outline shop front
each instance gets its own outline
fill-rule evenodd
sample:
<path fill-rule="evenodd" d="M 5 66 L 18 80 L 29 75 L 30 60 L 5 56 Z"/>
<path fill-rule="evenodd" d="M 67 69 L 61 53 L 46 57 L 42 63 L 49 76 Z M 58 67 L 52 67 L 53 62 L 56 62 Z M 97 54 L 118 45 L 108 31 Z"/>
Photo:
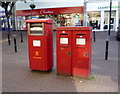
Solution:
<path fill-rule="evenodd" d="M 87 10 L 88 18 L 87 20 L 88 26 L 92 26 L 93 28 L 93 30 L 100 31 L 108 31 L 109 27 L 109 18 L 110 4 L 109 2 L 106 2 L 102 3 L 88 3 L 87 6 Z M 111 30 L 113 31 L 117 31 L 117 29 L 119 22 L 120 18 L 119 20 L 119 8 L 120 10 L 119 2 L 113 2 L 112 5 L 111 20 Z M 93 6 L 94 5 L 96 6 Z"/>
<path fill-rule="evenodd" d="M 18 25 L 16 26 L 18 26 L 18 30 L 25 30 L 26 25 L 25 24 L 25 20 L 29 19 L 33 19 L 48 18 L 52 18 L 54 21 L 54 29 L 56 29 L 56 27 L 63 26 L 83 26 L 83 17 L 84 9 L 81 5 L 80 7 L 69 7 L 55 8 L 51 8 L 39 9 L 35 9 L 32 11 L 32 15 L 31 12 L 31 10 L 16 10 L 17 20 Z"/>

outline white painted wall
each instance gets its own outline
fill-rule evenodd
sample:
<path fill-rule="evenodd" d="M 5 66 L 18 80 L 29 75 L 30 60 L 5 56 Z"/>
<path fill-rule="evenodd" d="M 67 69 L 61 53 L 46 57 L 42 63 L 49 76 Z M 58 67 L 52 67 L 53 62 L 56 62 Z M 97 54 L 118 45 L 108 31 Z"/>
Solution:
<path fill-rule="evenodd" d="M 119 20 L 120 18 L 120 8 L 118 9 L 119 15 Z M 118 4 L 120 7 L 120 0 Z"/>

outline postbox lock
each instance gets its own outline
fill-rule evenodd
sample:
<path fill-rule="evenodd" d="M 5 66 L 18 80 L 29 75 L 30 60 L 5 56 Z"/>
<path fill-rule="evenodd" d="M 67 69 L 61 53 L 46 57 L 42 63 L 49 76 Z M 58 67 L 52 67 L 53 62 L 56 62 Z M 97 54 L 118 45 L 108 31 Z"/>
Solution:
<path fill-rule="evenodd" d="M 68 55 L 71 55 L 71 52 L 69 50 Z"/>
<path fill-rule="evenodd" d="M 86 57 L 88 57 L 88 52 L 85 52 L 84 55 Z"/>

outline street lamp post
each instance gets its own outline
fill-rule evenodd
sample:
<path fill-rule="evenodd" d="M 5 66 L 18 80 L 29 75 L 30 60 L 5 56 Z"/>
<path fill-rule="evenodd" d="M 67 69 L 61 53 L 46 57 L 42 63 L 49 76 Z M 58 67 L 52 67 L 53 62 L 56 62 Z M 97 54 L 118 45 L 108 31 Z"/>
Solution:
<path fill-rule="evenodd" d="M 111 24 L 111 14 L 112 4 L 112 0 L 110 0 L 110 6 L 109 19 L 109 30 L 108 35 L 110 36 Z"/>
<path fill-rule="evenodd" d="M 31 20 L 32 18 L 32 13 L 33 9 L 37 6 L 35 4 L 31 4 L 30 6 L 31 10 Z"/>
<path fill-rule="evenodd" d="M 83 26 L 87 26 L 87 12 L 86 9 L 87 11 L 87 6 L 88 0 L 84 0 L 84 19 Z"/>
<path fill-rule="evenodd" d="M 105 55 L 105 60 L 108 60 L 109 47 L 110 34 L 111 28 L 111 16 L 112 4 L 112 0 L 110 0 L 110 6 L 109 19 L 109 28 L 108 35 L 106 40 L 106 44 Z"/>

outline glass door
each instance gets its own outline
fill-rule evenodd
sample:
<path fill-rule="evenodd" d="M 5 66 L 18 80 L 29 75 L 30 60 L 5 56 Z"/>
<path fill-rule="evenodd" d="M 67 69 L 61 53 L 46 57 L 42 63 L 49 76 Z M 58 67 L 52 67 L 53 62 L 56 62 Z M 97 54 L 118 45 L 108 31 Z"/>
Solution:
<path fill-rule="evenodd" d="M 88 12 L 88 20 L 89 26 L 90 26 L 94 29 L 92 30 L 96 29 L 94 30 L 100 30 L 101 24 L 101 12 L 100 11 L 98 12 Z"/>
<path fill-rule="evenodd" d="M 105 12 L 104 17 L 104 30 L 109 30 L 109 12 Z M 115 30 L 115 25 L 116 21 L 115 20 L 116 16 L 116 12 L 112 12 L 111 15 L 111 30 Z"/>

